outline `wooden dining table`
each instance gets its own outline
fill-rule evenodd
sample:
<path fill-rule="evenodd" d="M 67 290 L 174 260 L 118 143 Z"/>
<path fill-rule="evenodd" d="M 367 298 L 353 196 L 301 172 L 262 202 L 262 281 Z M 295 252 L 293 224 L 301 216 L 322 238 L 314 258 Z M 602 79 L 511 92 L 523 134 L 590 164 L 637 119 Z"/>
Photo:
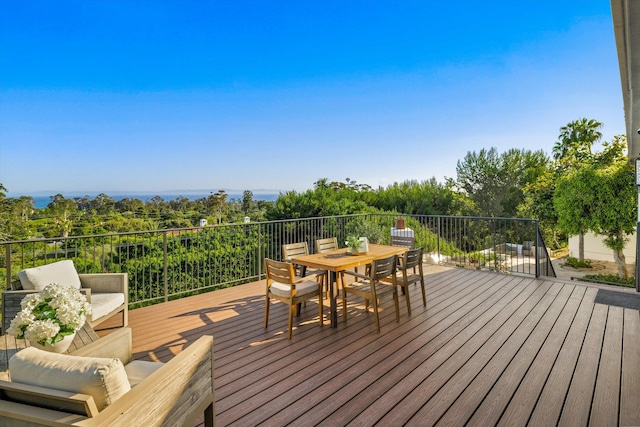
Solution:
<path fill-rule="evenodd" d="M 321 253 L 305 255 L 295 256 L 291 258 L 291 263 L 304 266 L 309 268 L 320 269 L 326 271 L 326 284 L 328 282 L 330 306 L 330 321 L 332 327 L 337 327 L 337 304 L 334 286 L 338 280 L 342 280 L 344 271 L 353 268 L 370 264 L 375 260 L 385 258 L 395 254 L 399 256 L 409 249 L 404 247 L 374 244 L 369 243 L 367 253 L 349 253 L 349 248 L 345 248 Z M 331 272 L 334 272 L 335 281 L 331 280 Z"/>

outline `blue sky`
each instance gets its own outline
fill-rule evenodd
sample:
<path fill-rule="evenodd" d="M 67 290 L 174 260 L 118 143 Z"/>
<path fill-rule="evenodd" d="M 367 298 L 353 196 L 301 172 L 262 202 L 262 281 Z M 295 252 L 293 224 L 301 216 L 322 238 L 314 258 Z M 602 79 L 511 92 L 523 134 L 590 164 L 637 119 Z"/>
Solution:
<path fill-rule="evenodd" d="M 374 0 L 270 1 L 247 0 L 209 1 L 0 1 L 0 180 L 11 196 L 41 192 L 139 192 L 230 189 L 245 190 L 305 191 L 320 177 L 342 182 L 347 178 L 376 187 L 404 181 L 455 178 L 457 162 L 469 152 L 494 147 L 502 152 L 512 148 L 541 149 L 550 155 L 561 126 L 582 117 L 602 121 L 605 141 L 624 132 L 624 116 L 609 0 L 542 0 L 378 1 Z"/>

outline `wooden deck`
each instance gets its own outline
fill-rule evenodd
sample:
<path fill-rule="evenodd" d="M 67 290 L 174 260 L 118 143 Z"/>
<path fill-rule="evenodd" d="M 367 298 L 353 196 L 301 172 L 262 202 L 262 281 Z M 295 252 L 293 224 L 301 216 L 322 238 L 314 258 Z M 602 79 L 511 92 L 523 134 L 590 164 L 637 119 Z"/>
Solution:
<path fill-rule="evenodd" d="M 220 426 L 288 425 L 363 426 L 421 426 L 565 425 L 640 426 L 640 311 L 593 303 L 599 289 L 574 283 L 433 266 L 425 268 L 428 305 L 424 309 L 418 287 L 412 285 L 412 317 L 408 317 L 402 297 L 400 323 L 395 322 L 392 300 L 382 301 L 382 332 L 377 335 L 373 316 L 356 303 L 349 306 L 346 324 L 339 318 L 338 328 L 318 327 L 316 303 L 309 303 L 295 323 L 292 341 L 286 340 L 286 305 L 273 302 L 268 330 L 263 329 L 264 283 L 258 282 L 129 312 L 136 359 L 167 360 L 204 333 L 215 336 L 216 425 Z"/>

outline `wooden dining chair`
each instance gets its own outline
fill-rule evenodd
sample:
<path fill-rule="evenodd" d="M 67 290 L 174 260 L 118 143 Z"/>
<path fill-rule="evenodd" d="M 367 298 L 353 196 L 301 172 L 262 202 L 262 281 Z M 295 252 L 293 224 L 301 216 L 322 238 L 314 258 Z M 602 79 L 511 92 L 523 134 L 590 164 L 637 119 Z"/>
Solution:
<path fill-rule="evenodd" d="M 372 263 L 368 275 L 361 274 L 345 270 L 344 274 L 354 276 L 356 281 L 349 283 L 343 283 L 343 291 L 342 295 L 343 307 L 343 320 L 346 321 L 347 317 L 347 294 L 353 294 L 365 299 L 365 308 L 368 312 L 369 301 L 371 301 L 374 310 L 377 332 L 380 333 L 379 308 L 379 299 L 385 295 L 392 294 L 394 299 L 396 314 L 396 321 L 399 322 L 399 309 L 396 274 L 397 262 L 397 254 L 386 258 L 375 260 Z M 389 278 L 389 282 L 383 281 L 384 278 Z"/>
<path fill-rule="evenodd" d="M 406 247 L 410 249 L 414 249 L 415 247 L 415 237 L 411 236 L 396 236 L 392 235 L 390 238 L 390 244 L 391 246 L 395 246 Z"/>
<path fill-rule="evenodd" d="M 338 242 L 336 237 L 328 237 L 330 238 L 317 239 L 315 243 L 316 253 L 322 253 L 331 251 L 339 249 Z M 329 282 L 336 282 L 336 292 L 339 291 L 338 287 L 338 283 L 336 280 L 336 275 L 335 271 L 330 273 Z M 329 287 L 329 283 L 327 283 L 325 287 Z M 327 293 L 327 299 L 328 297 L 328 289 L 326 289 Z"/>
<path fill-rule="evenodd" d="M 288 262 L 292 262 L 292 257 L 298 256 L 309 255 L 308 246 L 306 242 L 296 242 L 298 243 L 282 244 L 282 260 Z M 324 270 L 307 270 L 307 266 L 298 266 L 294 264 L 299 270 L 299 276 L 302 277 L 306 276 L 307 274 L 312 275 L 316 275 L 325 274 Z"/>
<path fill-rule="evenodd" d="M 292 262 L 292 258 L 296 256 L 307 255 L 309 254 L 307 242 L 296 242 L 298 243 L 282 244 L 282 253 L 283 261 Z M 299 277 L 312 276 L 316 276 L 320 279 L 322 284 L 324 284 L 324 291 L 328 293 L 328 285 L 325 281 L 326 271 L 319 269 L 308 270 L 306 266 L 299 266 L 295 264 L 293 265 L 299 270 Z"/>
<path fill-rule="evenodd" d="M 330 251 L 339 249 L 338 243 L 336 237 L 331 237 L 329 238 L 317 239 L 315 243 L 316 245 L 316 253 L 322 253 Z"/>
<path fill-rule="evenodd" d="M 268 328 L 268 321 L 270 304 L 271 298 L 285 303 L 289 306 L 288 329 L 288 339 L 291 339 L 292 333 L 294 310 L 299 316 L 299 304 L 317 296 L 318 297 L 319 317 L 320 326 L 323 326 L 323 316 L 322 285 L 312 276 L 296 277 L 295 273 L 294 264 L 287 262 L 280 262 L 265 257 L 266 287 L 266 298 L 264 328 Z"/>
<path fill-rule="evenodd" d="M 398 257 L 396 276 L 396 282 L 402 289 L 405 296 L 408 313 L 408 315 L 411 315 L 411 309 L 409 285 L 413 283 L 419 283 L 421 287 L 423 304 L 426 308 L 426 294 L 422 261 L 423 249 L 424 248 L 420 247 L 419 248 L 407 250 L 403 255 Z M 392 282 L 391 278 L 383 278 L 382 281 L 391 284 Z"/>

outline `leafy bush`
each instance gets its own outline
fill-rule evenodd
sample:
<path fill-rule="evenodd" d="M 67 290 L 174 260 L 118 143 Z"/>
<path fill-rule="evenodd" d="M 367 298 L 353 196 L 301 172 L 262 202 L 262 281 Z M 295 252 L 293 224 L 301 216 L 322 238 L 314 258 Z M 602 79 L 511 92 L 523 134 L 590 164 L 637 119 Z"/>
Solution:
<path fill-rule="evenodd" d="M 564 265 L 569 266 L 575 268 L 592 268 L 591 261 L 592 260 L 585 260 L 581 262 L 577 258 L 573 257 L 568 257 L 565 261 Z"/>
<path fill-rule="evenodd" d="M 626 278 L 626 279 L 620 277 L 616 275 L 607 275 L 602 274 L 598 275 L 586 275 L 582 278 L 579 278 L 579 280 L 590 282 L 608 284 L 617 285 L 627 287 L 635 287 L 635 277 Z"/>

